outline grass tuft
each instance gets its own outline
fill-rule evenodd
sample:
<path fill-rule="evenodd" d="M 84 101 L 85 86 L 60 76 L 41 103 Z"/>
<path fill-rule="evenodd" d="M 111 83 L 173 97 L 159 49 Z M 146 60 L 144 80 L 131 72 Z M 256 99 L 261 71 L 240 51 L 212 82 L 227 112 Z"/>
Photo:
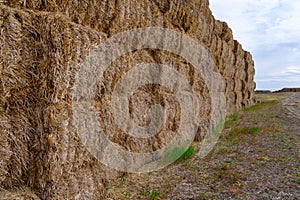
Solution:
<path fill-rule="evenodd" d="M 244 127 L 242 128 L 235 128 L 226 135 L 225 136 L 226 139 L 231 142 L 235 144 L 239 143 L 240 142 L 239 137 L 240 136 L 242 137 L 247 134 L 255 135 L 259 130 L 259 128 L 257 127 Z"/>
<path fill-rule="evenodd" d="M 232 113 L 234 114 L 230 114 L 228 118 L 225 122 L 224 125 L 225 127 L 229 127 L 231 125 L 235 124 L 237 120 L 238 116 L 238 114 L 236 113 Z"/>
<path fill-rule="evenodd" d="M 195 154 L 195 150 L 193 146 L 191 146 L 179 157 L 177 161 L 185 160 L 191 157 Z"/>
<path fill-rule="evenodd" d="M 151 200 L 156 200 L 160 199 L 159 197 L 160 193 L 154 190 L 145 189 L 143 186 L 141 193 L 140 194 L 147 197 Z"/>
<path fill-rule="evenodd" d="M 195 150 L 193 146 L 191 146 L 187 148 L 183 146 L 178 146 L 168 149 L 164 156 L 161 160 L 161 162 L 172 162 L 176 160 L 176 161 L 180 161 L 185 160 L 191 157 L 195 154 Z"/>

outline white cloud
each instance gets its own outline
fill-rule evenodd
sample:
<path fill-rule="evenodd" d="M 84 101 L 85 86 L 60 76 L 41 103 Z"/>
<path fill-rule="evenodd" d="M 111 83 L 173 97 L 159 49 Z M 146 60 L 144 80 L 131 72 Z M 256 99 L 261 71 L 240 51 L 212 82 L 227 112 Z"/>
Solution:
<path fill-rule="evenodd" d="M 244 48 L 252 53 L 256 66 L 256 78 L 258 89 L 265 87 L 265 86 L 272 87 L 272 83 L 265 83 L 272 80 L 278 85 L 282 80 L 282 87 L 289 85 L 300 86 L 300 79 L 299 75 L 300 69 L 300 11 L 300 1 L 290 0 L 210 0 L 210 6 L 215 18 L 226 21 L 233 30 L 234 38 L 240 42 Z"/>
<path fill-rule="evenodd" d="M 300 67 L 298 66 L 289 66 L 285 69 L 287 69 L 285 73 L 289 73 L 300 74 Z"/>

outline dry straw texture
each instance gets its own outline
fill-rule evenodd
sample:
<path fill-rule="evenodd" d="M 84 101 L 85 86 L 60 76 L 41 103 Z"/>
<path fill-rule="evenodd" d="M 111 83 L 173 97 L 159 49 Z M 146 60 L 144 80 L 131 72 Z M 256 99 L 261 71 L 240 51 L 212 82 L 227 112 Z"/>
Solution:
<path fill-rule="evenodd" d="M 109 170 L 95 160 L 83 147 L 71 126 L 71 110 L 70 106 L 71 100 L 70 91 L 76 69 L 76 64 L 86 56 L 90 47 L 104 39 L 105 35 L 73 23 L 69 21 L 63 15 L 40 13 L 29 11 L 25 12 L 0 5 L 1 19 L 1 97 L 1 159 L 1 185 L 4 189 L 25 184 L 29 185 L 43 199 L 72 199 L 76 197 L 80 199 L 99 199 L 104 193 L 103 181 Z"/>
<path fill-rule="evenodd" d="M 26 187 L 20 187 L 18 188 L 12 188 L 4 191 L 0 191 L 0 196 L 1 200 L 40 200 L 40 198 L 32 192 L 30 188 Z"/>
<path fill-rule="evenodd" d="M 71 97 L 72 88 L 79 63 L 87 56 L 91 48 L 112 35 L 132 28 L 155 26 L 164 27 L 183 32 L 196 39 L 211 51 L 219 71 L 224 79 L 228 113 L 254 102 L 253 93 L 255 86 L 253 80 L 254 72 L 253 61 L 250 54 L 244 51 L 239 43 L 233 40 L 231 31 L 225 23 L 214 20 L 209 9 L 207 0 L 171 0 L 155 1 L 125 0 L 118 1 L 104 0 L 83 1 L 79 0 L 2 0 L 0 4 L 0 97 L 0 188 L 8 190 L 13 187 L 28 186 L 42 199 L 103 199 L 105 195 L 105 183 L 111 178 L 116 178 L 120 173 L 107 168 L 90 155 L 82 145 L 72 124 Z M 201 138 L 206 131 L 210 113 L 210 98 L 208 89 L 202 86 L 204 81 L 188 62 L 178 56 L 164 51 L 152 50 L 145 50 L 130 53 L 114 62 L 104 75 L 105 79 L 99 85 L 97 105 L 104 106 L 99 119 L 107 129 L 109 138 L 125 148 L 136 152 L 141 143 L 148 152 L 161 147 L 172 135 L 160 135 L 147 141 L 136 140 L 126 136 L 115 128 L 109 111 L 104 109 L 117 80 L 135 64 L 153 61 L 169 65 L 185 76 L 197 92 L 204 105 L 201 111 L 203 125 L 198 129 L 197 140 Z M 162 96 L 166 97 L 171 115 L 168 121 L 168 128 L 175 131 L 178 124 L 177 104 L 165 89 L 154 86 L 144 86 L 132 97 L 137 101 L 133 115 L 141 116 L 143 112 L 137 105 L 148 106 L 156 102 L 147 101 L 148 97 L 154 101 L 161 101 Z M 143 96 L 144 102 L 138 102 Z M 159 145 L 153 145 L 157 140 Z"/>
<path fill-rule="evenodd" d="M 31 85 L 33 81 L 31 71 L 34 64 L 34 53 L 31 49 L 31 44 L 33 40 L 30 34 L 31 29 L 30 24 L 30 16 L 23 13 L 24 17 L 24 26 L 23 28 L 18 20 L 18 15 L 14 15 L 8 8 L 1 6 L 0 11 L 1 34 L 0 38 L 1 42 L 1 55 L 0 59 L 1 67 L 1 104 L 1 137 L 2 142 L 0 152 L 2 160 L 0 164 L 1 168 L 0 172 L 1 176 L 0 180 L 2 185 L 9 187 L 15 185 L 21 184 L 25 178 L 28 167 L 29 153 L 28 154 L 29 137 L 33 130 L 30 124 L 30 120 L 31 112 L 30 108 L 33 98 L 27 95 L 33 92 Z"/>

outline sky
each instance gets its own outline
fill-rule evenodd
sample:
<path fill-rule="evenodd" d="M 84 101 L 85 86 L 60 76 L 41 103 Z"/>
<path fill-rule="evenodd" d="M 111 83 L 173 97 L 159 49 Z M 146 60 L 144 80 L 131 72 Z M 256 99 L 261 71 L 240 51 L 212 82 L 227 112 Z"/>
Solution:
<path fill-rule="evenodd" d="M 262 90 L 277 90 L 286 87 L 300 87 L 300 0 L 209 0 L 212 12 L 216 19 L 227 22 L 229 26 L 233 31 L 234 38 L 240 42 L 245 50 L 250 51 L 254 59 L 256 72 L 255 79 L 257 85 L 256 89 Z"/>

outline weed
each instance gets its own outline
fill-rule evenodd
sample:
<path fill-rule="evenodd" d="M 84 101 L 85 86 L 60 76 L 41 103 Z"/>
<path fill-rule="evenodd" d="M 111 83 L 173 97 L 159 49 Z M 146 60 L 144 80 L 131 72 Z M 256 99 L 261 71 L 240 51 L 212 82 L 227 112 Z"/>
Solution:
<path fill-rule="evenodd" d="M 202 166 L 199 166 L 199 169 L 203 169 L 202 170 L 210 168 L 206 165 Z"/>
<path fill-rule="evenodd" d="M 225 171 L 229 169 L 229 166 L 227 164 L 219 162 L 217 165 L 217 169 L 220 170 L 225 170 Z"/>
<path fill-rule="evenodd" d="M 159 197 L 160 193 L 156 191 L 151 191 L 151 193 L 150 198 L 153 199 L 157 199 Z"/>
<path fill-rule="evenodd" d="M 226 144 L 229 145 L 219 149 L 217 153 L 223 155 L 234 153 L 237 153 L 238 151 L 239 150 L 235 147 L 231 145 L 233 144 Z"/>
<path fill-rule="evenodd" d="M 191 168 L 192 166 L 191 162 L 189 160 L 185 160 L 184 162 L 184 166 L 188 168 Z"/>
<path fill-rule="evenodd" d="M 149 196 L 150 195 L 150 191 L 149 190 L 145 190 L 143 186 L 142 188 L 141 195 L 145 196 Z"/>
<path fill-rule="evenodd" d="M 237 181 L 234 185 L 238 187 L 240 187 L 244 185 L 239 181 Z"/>
<path fill-rule="evenodd" d="M 224 126 L 227 127 L 231 125 L 236 123 L 238 116 L 238 114 L 236 113 L 232 113 L 234 114 L 230 114 L 227 120 L 225 121 Z"/>
<path fill-rule="evenodd" d="M 201 176 L 204 178 L 208 178 L 209 176 L 209 175 L 205 173 L 200 175 Z"/>
<path fill-rule="evenodd" d="M 142 187 L 142 190 L 140 194 L 144 196 L 147 196 L 149 199 L 154 200 L 160 199 L 159 197 L 160 193 L 154 190 L 144 189 L 146 188 Z"/>
<path fill-rule="evenodd" d="M 283 145 L 280 145 L 279 148 L 282 149 L 289 149 L 293 147 L 293 143 L 292 143 L 291 139 L 290 139 L 279 133 L 274 134 L 272 135 L 275 140 L 281 143 L 283 143 Z"/>
<path fill-rule="evenodd" d="M 276 160 L 278 162 L 285 162 L 285 158 L 283 157 L 277 157 Z"/>
<path fill-rule="evenodd" d="M 217 173 L 218 177 L 224 179 L 226 176 L 228 168 L 229 170 L 229 165 L 224 163 L 219 162 L 217 165 Z"/>
<path fill-rule="evenodd" d="M 288 177 L 291 178 L 292 181 L 297 183 L 300 182 L 300 172 L 296 172 L 292 174 L 289 174 Z"/>
<path fill-rule="evenodd" d="M 266 156 L 263 156 L 255 158 L 259 161 L 267 162 L 270 161 L 270 158 Z"/>
<path fill-rule="evenodd" d="M 125 176 L 122 176 L 120 180 L 120 185 L 124 185 L 125 183 Z"/>
<path fill-rule="evenodd" d="M 247 126 L 244 130 L 246 133 L 251 134 L 256 134 L 258 132 L 259 128 L 257 127 L 251 127 L 247 128 Z"/>
<path fill-rule="evenodd" d="M 264 112 L 262 115 L 261 113 L 261 118 L 264 119 L 268 118 L 267 117 L 267 116 Z"/>
<path fill-rule="evenodd" d="M 224 161 L 225 163 L 229 163 L 229 164 L 233 162 L 232 159 L 229 159 Z"/>
<path fill-rule="evenodd" d="M 126 191 L 121 191 L 121 194 L 125 197 L 130 197 L 131 195 L 131 193 Z"/>
<path fill-rule="evenodd" d="M 198 171 L 202 173 L 207 169 L 209 168 L 209 167 L 205 165 L 201 166 L 203 165 L 199 166 L 195 166 L 191 168 L 193 172 L 194 171 Z"/>

